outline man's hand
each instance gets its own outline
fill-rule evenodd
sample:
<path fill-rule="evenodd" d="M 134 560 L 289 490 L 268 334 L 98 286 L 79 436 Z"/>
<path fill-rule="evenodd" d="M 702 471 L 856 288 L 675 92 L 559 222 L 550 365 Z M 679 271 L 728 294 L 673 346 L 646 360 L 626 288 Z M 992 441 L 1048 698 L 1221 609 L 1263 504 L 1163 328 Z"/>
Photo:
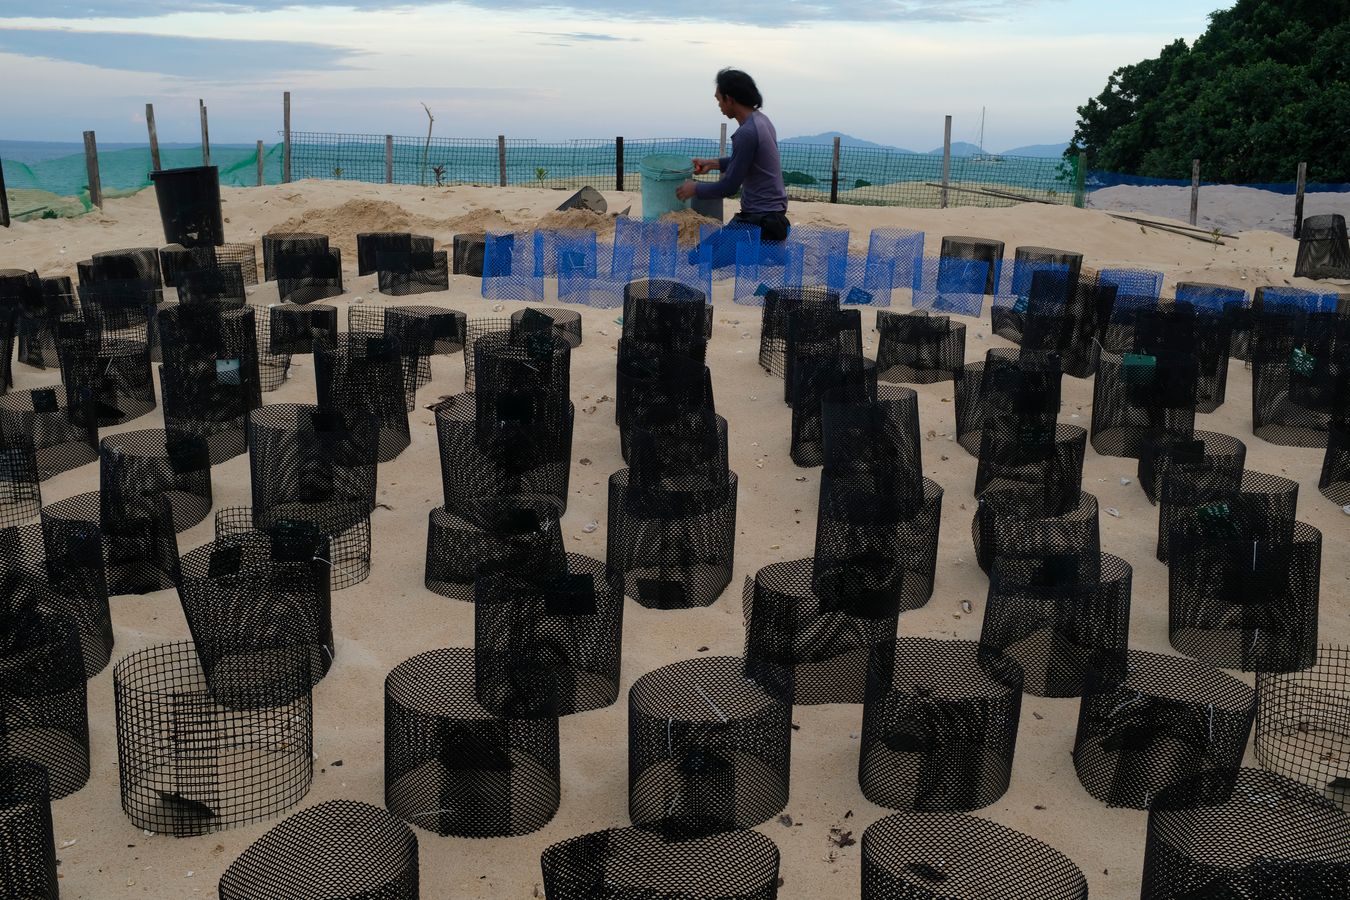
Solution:
<path fill-rule="evenodd" d="M 682 201 L 689 200 L 695 196 L 696 183 L 691 179 L 684 182 L 676 189 L 675 194 L 677 198 Z"/>
<path fill-rule="evenodd" d="M 693 168 L 693 174 L 698 175 L 705 174 L 709 172 L 720 168 L 720 160 L 716 158 L 695 158 L 692 160 Z"/>

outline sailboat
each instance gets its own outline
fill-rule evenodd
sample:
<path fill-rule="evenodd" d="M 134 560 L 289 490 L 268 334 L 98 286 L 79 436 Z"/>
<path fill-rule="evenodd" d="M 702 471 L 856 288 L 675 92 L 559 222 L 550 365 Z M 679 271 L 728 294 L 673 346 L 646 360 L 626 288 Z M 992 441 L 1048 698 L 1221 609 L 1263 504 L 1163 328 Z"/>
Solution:
<path fill-rule="evenodd" d="M 978 144 L 979 152 L 971 157 L 971 162 L 979 164 L 991 164 L 1000 163 L 1004 161 L 1001 155 L 985 153 L 983 146 L 986 108 L 982 106 L 980 130 Z"/>

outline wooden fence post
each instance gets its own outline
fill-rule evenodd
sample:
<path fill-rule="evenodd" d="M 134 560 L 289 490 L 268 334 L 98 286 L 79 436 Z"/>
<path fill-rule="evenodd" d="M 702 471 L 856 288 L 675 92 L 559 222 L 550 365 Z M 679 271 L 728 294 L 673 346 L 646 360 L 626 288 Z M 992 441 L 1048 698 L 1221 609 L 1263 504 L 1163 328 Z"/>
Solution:
<path fill-rule="evenodd" d="M 952 116 L 945 116 L 942 173 L 940 196 L 940 207 L 944 209 L 948 207 L 948 200 L 951 166 L 951 140 Z"/>
<path fill-rule="evenodd" d="M 3 164 L 0 160 L 0 227 L 9 228 L 11 223 L 9 208 L 3 173 Z"/>
<path fill-rule="evenodd" d="M 833 140 L 831 185 L 830 190 L 830 203 L 838 203 L 838 192 L 841 149 L 841 137 L 835 136 Z"/>
<path fill-rule="evenodd" d="M 199 99 L 202 143 L 202 151 L 203 165 L 208 166 L 211 164 L 210 159 L 210 146 L 207 109 L 203 100 Z"/>
<path fill-rule="evenodd" d="M 624 182 L 624 140 L 622 136 L 617 136 L 615 140 L 616 160 L 616 191 L 622 191 L 625 189 Z"/>
<path fill-rule="evenodd" d="M 507 186 L 506 142 L 505 135 L 498 135 L 499 186 L 503 187 Z"/>
<path fill-rule="evenodd" d="M 263 140 L 258 140 L 256 145 L 257 159 L 257 186 L 263 186 L 265 183 L 265 173 L 264 169 L 265 153 L 265 148 Z"/>
<path fill-rule="evenodd" d="M 103 204 L 100 175 L 98 165 L 95 132 L 91 131 L 83 132 L 87 171 L 91 203 L 101 209 Z"/>
<path fill-rule="evenodd" d="M 157 171 L 162 169 L 153 104 L 146 103 L 146 118 L 150 148 L 152 170 Z"/>
<path fill-rule="evenodd" d="M 1194 226 L 1197 224 L 1200 183 L 1200 159 L 1193 159 L 1192 168 L 1192 180 L 1189 215 L 1189 225 Z"/>
<path fill-rule="evenodd" d="M 723 122 L 720 127 L 719 148 L 718 154 L 719 158 L 726 156 L 727 134 L 727 126 L 725 122 Z"/>
<path fill-rule="evenodd" d="M 282 177 L 283 183 L 290 183 L 292 174 L 291 122 L 291 92 L 285 91 L 283 97 L 283 154 Z"/>
<path fill-rule="evenodd" d="M 1295 222 L 1293 234 L 1294 239 L 1300 239 L 1304 213 L 1304 206 L 1307 172 L 1307 162 L 1300 162 L 1297 169 L 1296 184 L 1295 211 L 1294 210 Z"/>
<path fill-rule="evenodd" d="M 1087 165 L 1086 150 L 1080 150 L 1077 154 L 1077 168 L 1075 186 L 1075 200 L 1074 205 L 1079 208 L 1084 208 L 1086 204 L 1086 183 Z"/>
<path fill-rule="evenodd" d="M 393 184 L 394 155 L 393 135 L 385 135 L 385 184 Z"/>

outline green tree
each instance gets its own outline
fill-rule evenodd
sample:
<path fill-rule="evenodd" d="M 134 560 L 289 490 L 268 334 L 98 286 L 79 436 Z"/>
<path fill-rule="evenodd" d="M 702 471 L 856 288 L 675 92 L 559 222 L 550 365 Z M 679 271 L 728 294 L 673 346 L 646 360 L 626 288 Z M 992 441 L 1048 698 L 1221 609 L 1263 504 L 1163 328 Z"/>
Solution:
<path fill-rule="evenodd" d="M 1299 161 L 1308 161 L 1312 179 L 1325 182 L 1350 181 L 1350 0 L 1239 0 L 1231 9 L 1212 13 L 1208 30 L 1189 47 L 1181 38 L 1164 47 L 1158 56 L 1115 70 L 1102 93 L 1083 104 L 1067 156 L 1083 150 L 1090 168 L 1162 178 L 1188 178 L 1193 157 L 1201 159 L 1204 178 L 1242 183 L 1292 180 Z"/>

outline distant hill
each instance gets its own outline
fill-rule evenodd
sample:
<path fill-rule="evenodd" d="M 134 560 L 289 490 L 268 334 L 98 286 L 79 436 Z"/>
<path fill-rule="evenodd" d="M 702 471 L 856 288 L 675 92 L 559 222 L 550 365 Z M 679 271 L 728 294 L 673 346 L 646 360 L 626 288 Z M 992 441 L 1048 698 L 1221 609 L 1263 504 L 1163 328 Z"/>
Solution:
<path fill-rule="evenodd" d="M 954 141 L 951 146 L 952 155 L 958 157 L 979 155 L 990 151 L 986 150 L 982 150 L 976 145 L 972 143 L 961 141 Z M 943 155 L 943 147 L 939 146 L 932 150 L 928 151 L 929 155 Z"/>
<path fill-rule="evenodd" d="M 830 131 L 814 135 L 792 137 L 780 140 L 780 143 L 797 144 L 832 144 L 835 137 L 840 137 L 841 146 L 890 150 L 905 153 L 913 153 L 914 151 L 861 139 L 836 131 Z"/>
<path fill-rule="evenodd" d="M 1014 156 L 1049 158 L 1060 158 L 1068 146 L 1068 142 L 1054 144 L 1038 144 L 1028 145 L 1002 151 L 1005 155 Z"/>

